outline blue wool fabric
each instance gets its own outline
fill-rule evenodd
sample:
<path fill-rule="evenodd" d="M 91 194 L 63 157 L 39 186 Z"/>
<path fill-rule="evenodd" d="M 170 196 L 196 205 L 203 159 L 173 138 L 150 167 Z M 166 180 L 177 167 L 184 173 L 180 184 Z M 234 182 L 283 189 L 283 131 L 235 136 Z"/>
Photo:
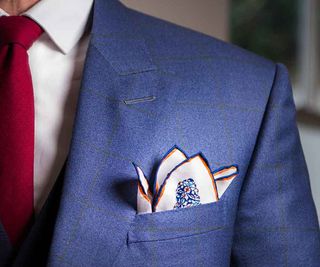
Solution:
<path fill-rule="evenodd" d="M 274 63 L 235 46 L 187 29 L 130 10 L 115 0 L 96 0 L 94 5 L 92 34 L 87 56 L 70 152 L 66 167 L 59 208 L 57 214 L 47 259 L 47 266 L 57 267 L 72 266 L 225 266 L 297 266 L 320 267 L 320 239 L 318 222 L 311 194 L 309 180 L 295 119 L 295 109 L 287 70 L 283 65 Z M 137 177 L 131 162 L 137 163 L 144 171 L 147 177 L 154 177 L 154 172 L 163 154 L 176 143 L 192 154 L 200 151 L 204 153 L 212 169 L 237 164 L 239 169 L 238 175 L 218 202 L 150 214 L 136 214 Z M 6 240 L 0 233 L 0 248 L 5 246 Z"/>

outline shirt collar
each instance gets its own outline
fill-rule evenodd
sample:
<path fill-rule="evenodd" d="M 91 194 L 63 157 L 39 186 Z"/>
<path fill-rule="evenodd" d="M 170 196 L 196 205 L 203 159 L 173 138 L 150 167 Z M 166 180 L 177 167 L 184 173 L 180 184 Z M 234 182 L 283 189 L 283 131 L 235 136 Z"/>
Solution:
<path fill-rule="evenodd" d="M 85 31 L 90 14 L 93 2 L 93 0 L 41 0 L 23 14 L 31 18 L 39 24 L 63 53 L 66 54 L 76 45 L 84 33 Z M 7 15 L 3 10 L 0 10 L 0 14 Z"/>

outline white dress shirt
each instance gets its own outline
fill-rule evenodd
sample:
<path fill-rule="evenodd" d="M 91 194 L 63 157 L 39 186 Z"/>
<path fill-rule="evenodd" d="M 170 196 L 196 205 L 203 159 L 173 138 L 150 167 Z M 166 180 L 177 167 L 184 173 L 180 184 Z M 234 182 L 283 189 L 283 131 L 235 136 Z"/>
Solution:
<path fill-rule="evenodd" d="M 85 57 L 89 41 L 89 18 L 93 0 L 41 0 L 31 8 L 23 14 L 31 18 L 39 24 L 45 31 L 28 51 L 34 91 L 35 109 L 35 143 L 34 166 L 34 201 L 35 213 L 39 212 L 48 196 L 66 160 L 69 150 L 77 102 Z M 4 11 L 0 9 L 0 15 L 9 15 Z"/>

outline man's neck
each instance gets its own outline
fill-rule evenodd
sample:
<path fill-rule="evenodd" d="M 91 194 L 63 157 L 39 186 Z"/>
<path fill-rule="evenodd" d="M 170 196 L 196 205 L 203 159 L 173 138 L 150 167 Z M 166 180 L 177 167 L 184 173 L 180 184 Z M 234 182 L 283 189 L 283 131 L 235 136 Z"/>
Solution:
<path fill-rule="evenodd" d="M 0 8 L 2 9 L 10 15 L 18 15 L 26 11 L 39 1 L 40 0 L 0 0 Z"/>

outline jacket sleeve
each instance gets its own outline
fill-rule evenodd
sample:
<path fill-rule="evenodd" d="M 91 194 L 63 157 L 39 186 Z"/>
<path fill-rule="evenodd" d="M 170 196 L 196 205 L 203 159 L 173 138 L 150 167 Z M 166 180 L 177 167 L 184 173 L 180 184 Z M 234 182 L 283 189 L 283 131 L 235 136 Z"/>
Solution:
<path fill-rule="evenodd" d="M 297 266 L 320 267 L 320 235 L 318 221 L 314 204 L 311 193 L 308 173 L 301 145 L 295 117 L 295 108 L 292 95 L 292 91 L 287 70 L 283 65 L 277 63 L 275 77 L 251 162 L 242 186 L 239 201 L 233 242 L 231 266 Z"/>

